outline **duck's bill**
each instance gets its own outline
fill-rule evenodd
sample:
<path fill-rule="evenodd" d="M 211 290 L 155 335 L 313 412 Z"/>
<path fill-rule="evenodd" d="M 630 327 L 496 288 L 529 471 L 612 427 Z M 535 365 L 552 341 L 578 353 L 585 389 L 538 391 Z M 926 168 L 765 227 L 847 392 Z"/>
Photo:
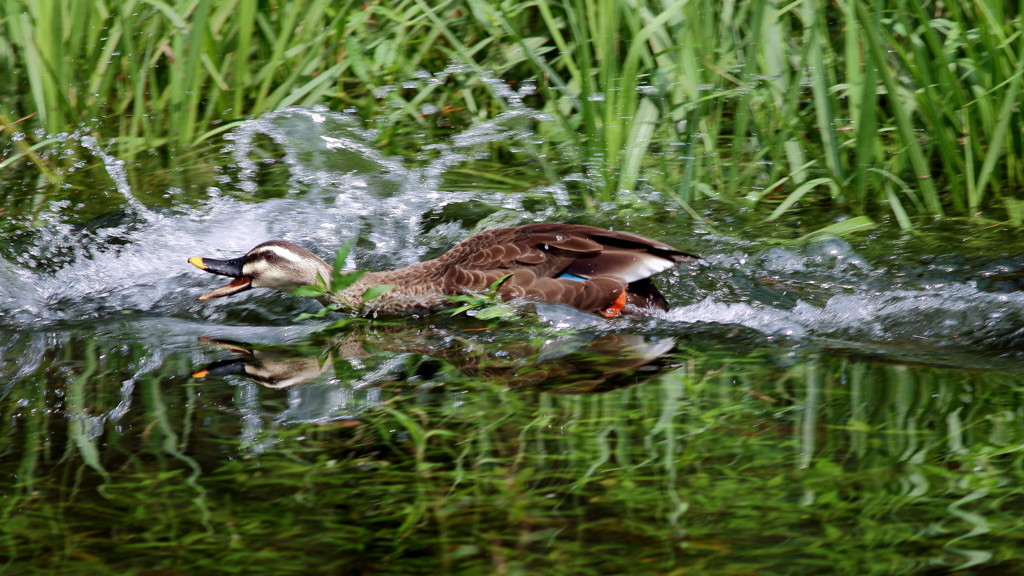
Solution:
<path fill-rule="evenodd" d="M 206 272 L 231 277 L 231 282 L 204 294 L 200 296 L 199 300 L 203 301 L 230 295 L 247 290 L 251 288 L 251 279 L 243 275 L 242 268 L 244 261 L 242 257 L 228 260 L 221 260 L 198 257 L 191 257 L 188 262 Z"/>

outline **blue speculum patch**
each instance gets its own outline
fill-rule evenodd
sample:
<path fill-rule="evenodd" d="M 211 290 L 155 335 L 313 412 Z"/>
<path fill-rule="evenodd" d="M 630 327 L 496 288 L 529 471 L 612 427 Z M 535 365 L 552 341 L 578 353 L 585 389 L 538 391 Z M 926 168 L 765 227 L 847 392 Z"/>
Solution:
<path fill-rule="evenodd" d="M 563 273 L 557 276 L 557 278 L 564 278 L 576 281 L 584 282 L 587 281 L 587 278 L 575 275 L 567 272 L 563 272 Z"/>

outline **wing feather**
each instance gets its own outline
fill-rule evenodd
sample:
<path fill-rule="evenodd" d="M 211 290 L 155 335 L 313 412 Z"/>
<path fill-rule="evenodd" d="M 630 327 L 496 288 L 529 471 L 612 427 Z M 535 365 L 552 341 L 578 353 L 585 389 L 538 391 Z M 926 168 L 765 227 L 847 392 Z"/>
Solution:
<path fill-rule="evenodd" d="M 632 234 L 579 225 L 553 224 L 537 224 L 518 227 L 487 230 L 464 240 L 433 262 L 445 293 L 483 290 L 495 279 L 507 274 L 513 275 L 502 284 L 502 295 L 508 298 L 522 296 L 553 302 L 564 302 L 586 310 L 596 310 L 605 306 L 632 283 L 639 283 L 642 294 L 632 298 L 631 303 L 662 307 L 667 306 L 664 299 L 646 278 L 697 258 L 665 244 Z M 585 278 L 586 282 L 559 277 L 564 274 Z"/>

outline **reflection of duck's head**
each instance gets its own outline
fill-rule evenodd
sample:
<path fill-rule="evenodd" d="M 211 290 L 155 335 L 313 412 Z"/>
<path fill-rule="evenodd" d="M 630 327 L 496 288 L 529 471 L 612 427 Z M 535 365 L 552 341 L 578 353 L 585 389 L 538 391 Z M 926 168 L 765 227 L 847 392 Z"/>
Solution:
<path fill-rule="evenodd" d="M 311 381 L 330 371 L 333 367 L 330 349 L 325 350 L 319 355 L 308 356 L 291 349 L 258 349 L 246 343 L 202 337 L 201 340 L 237 354 L 237 358 L 217 361 L 191 374 L 195 378 L 205 378 L 211 376 L 242 375 L 268 388 L 279 389 L 290 388 Z"/>
<path fill-rule="evenodd" d="M 260 244 L 241 257 L 225 260 L 221 260 L 199 257 L 190 258 L 189 262 L 204 271 L 233 278 L 231 282 L 202 295 L 199 300 L 207 300 L 230 295 L 252 288 L 269 288 L 290 293 L 302 286 L 316 284 L 318 276 L 324 279 L 331 278 L 331 267 L 322 259 L 308 250 L 287 241 L 274 240 Z"/>
<path fill-rule="evenodd" d="M 322 304 L 336 303 L 354 311 L 403 313 L 443 307 L 451 295 L 483 292 L 496 283 L 500 283 L 499 292 L 504 300 L 521 297 L 529 300 L 564 304 L 612 318 L 630 304 L 630 311 L 668 309 L 668 303 L 651 281 L 650 276 L 698 259 L 662 243 L 628 233 L 580 225 L 558 224 L 538 224 L 489 230 L 467 238 L 441 257 L 400 269 L 365 274 L 344 289 L 318 298 Z M 301 247 L 280 240 L 262 243 L 240 258 L 221 260 L 193 257 L 188 262 L 206 271 L 234 278 L 230 283 L 203 295 L 202 300 L 234 294 L 250 288 L 265 287 L 290 293 L 300 286 L 317 284 L 318 276 L 329 282 L 332 268 L 322 259 Z M 370 301 L 362 299 L 368 289 L 386 286 L 387 290 Z"/>

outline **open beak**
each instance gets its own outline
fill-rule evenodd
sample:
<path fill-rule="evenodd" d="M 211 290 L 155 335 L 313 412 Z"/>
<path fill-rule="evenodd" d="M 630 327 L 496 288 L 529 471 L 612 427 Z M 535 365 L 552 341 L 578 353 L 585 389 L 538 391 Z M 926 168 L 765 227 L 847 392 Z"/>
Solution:
<path fill-rule="evenodd" d="M 198 298 L 202 301 L 231 295 L 251 288 L 251 278 L 243 276 L 244 257 L 225 260 L 221 260 L 198 257 L 191 257 L 188 262 L 202 270 L 215 274 L 231 277 L 231 282 L 204 294 Z"/>

